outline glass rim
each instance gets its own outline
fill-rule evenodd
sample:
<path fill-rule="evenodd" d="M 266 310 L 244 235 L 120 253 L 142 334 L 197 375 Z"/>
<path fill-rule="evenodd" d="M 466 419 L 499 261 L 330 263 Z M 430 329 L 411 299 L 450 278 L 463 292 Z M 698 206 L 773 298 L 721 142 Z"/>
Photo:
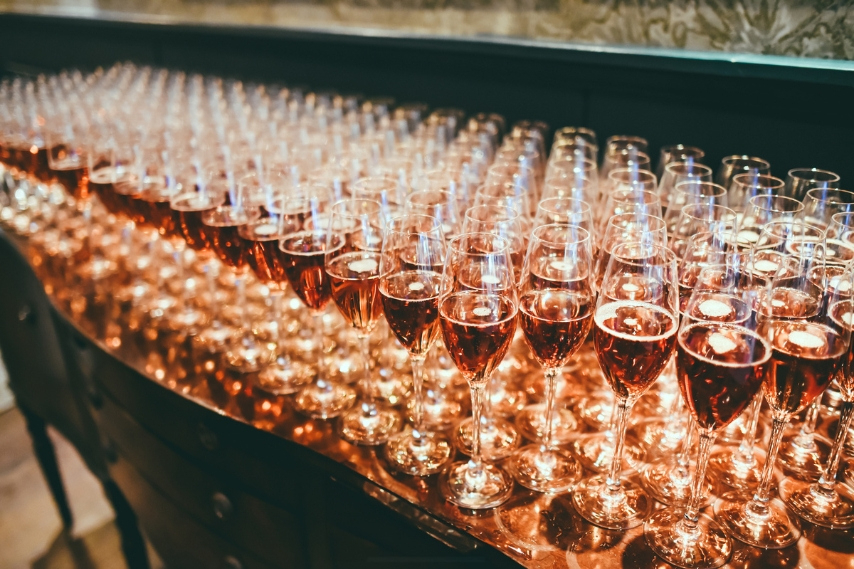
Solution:
<path fill-rule="evenodd" d="M 762 158 L 756 156 L 744 155 L 746 154 L 740 155 L 734 154 L 722 158 L 721 163 L 727 166 L 731 166 L 739 162 L 750 163 L 755 163 L 766 168 L 770 169 L 770 162 Z"/>
<path fill-rule="evenodd" d="M 664 169 L 666 173 L 670 173 L 673 175 L 686 175 L 693 176 L 712 175 L 712 168 L 704 164 L 693 162 L 690 163 L 683 160 L 671 161 L 664 165 Z M 695 174 L 692 172 L 674 172 L 682 167 L 688 169 L 689 165 L 691 169 L 699 169 L 702 173 Z M 707 172 L 702 172 L 704 169 Z"/>
<path fill-rule="evenodd" d="M 449 251 L 454 251 L 468 255 L 484 257 L 499 254 L 506 254 L 510 259 L 511 249 L 511 240 L 493 233 L 483 232 L 465 232 L 453 237 L 447 244 Z M 462 249 L 461 244 L 464 240 L 468 240 L 474 237 L 488 238 L 490 243 L 494 245 L 497 243 L 501 246 L 495 250 L 484 252 L 472 252 Z"/>
<path fill-rule="evenodd" d="M 687 191 L 681 189 L 689 186 L 693 188 L 713 189 L 715 193 L 709 194 L 704 193 L 698 194 L 698 197 L 720 197 L 728 195 L 727 189 L 723 186 L 714 182 L 698 180 L 684 180 L 677 183 L 674 188 L 674 191 L 685 193 L 691 195 Z"/>
<path fill-rule="evenodd" d="M 750 197 L 748 201 L 749 207 L 756 207 L 774 213 L 792 213 L 796 214 L 804 211 L 805 207 L 803 202 L 792 197 L 775 194 L 761 194 Z M 782 209 L 769 204 L 769 207 L 762 207 L 759 202 L 767 201 L 773 204 L 791 204 L 795 205 L 795 209 Z"/>
<path fill-rule="evenodd" d="M 732 183 L 737 184 L 742 187 L 753 188 L 759 188 L 778 189 L 782 190 L 785 186 L 785 181 L 770 174 L 765 174 L 750 172 L 741 172 L 733 176 Z M 772 184 L 758 184 L 755 182 L 762 181 L 762 180 L 775 182 Z M 750 180 L 750 183 L 745 183 L 745 180 Z"/>
<path fill-rule="evenodd" d="M 834 172 L 827 170 L 816 168 L 810 168 L 801 167 L 791 169 L 787 172 L 787 176 L 795 180 L 827 182 L 837 182 L 840 180 L 840 176 Z M 809 174 L 812 175 L 808 177 L 802 174 Z M 815 177 L 817 173 L 819 176 Z"/>
<path fill-rule="evenodd" d="M 818 202 L 832 204 L 854 204 L 854 191 L 839 188 L 827 187 L 815 187 L 808 190 L 805 195 L 805 201 L 808 196 Z M 838 193 L 838 194 L 851 196 L 851 201 L 834 201 L 826 199 L 826 197 L 818 198 L 815 194 L 820 192 L 829 193 Z"/>
<path fill-rule="evenodd" d="M 576 224 L 570 223 L 549 223 L 537 226 L 531 233 L 532 243 L 535 238 L 537 242 L 546 244 L 559 246 L 578 245 L 585 243 L 590 243 L 592 239 L 592 235 L 590 231 Z M 572 240 L 558 241 L 552 241 L 541 237 L 537 234 L 554 229 L 565 229 L 577 231 L 578 237 Z"/>

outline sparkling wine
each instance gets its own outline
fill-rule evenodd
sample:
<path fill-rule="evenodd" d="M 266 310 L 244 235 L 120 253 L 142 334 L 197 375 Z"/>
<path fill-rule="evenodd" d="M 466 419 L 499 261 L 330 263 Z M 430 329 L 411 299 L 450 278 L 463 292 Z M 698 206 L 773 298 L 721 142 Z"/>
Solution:
<path fill-rule="evenodd" d="M 248 241 L 241 238 L 239 234 L 239 227 L 256 219 L 239 210 L 236 210 L 229 206 L 223 206 L 207 213 L 203 218 L 213 250 L 221 261 L 227 266 L 237 269 L 243 268 L 247 264 L 250 245 Z"/>
<path fill-rule="evenodd" d="M 827 326 L 803 320 L 770 320 L 762 323 L 762 329 L 770 339 L 772 355 L 763 389 L 767 401 L 774 411 L 791 414 L 800 412 L 824 391 L 840 367 L 847 347 L 842 333 Z"/>
<path fill-rule="evenodd" d="M 416 270 L 407 270 L 382 279 L 380 290 L 385 316 L 390 328 L 400 342 L 412 355 L 425 355 L 438 333 L 438 303 L 442 275 L 436 272 Z"/>
<path fill-rule="evenodd" d="M 131 206 L 135 213 L 133 220 L 139 225 L 146 225 L 158 231 L 162 236 L 169 237 L 181 234 L 176 234 L 176 229 L 170 204 L 170 197 L 165 187 L 161 185 L 152 185 L 145 187 L 138 193 L 131 196 Z"/>
<path fill-rule="evenodd" d="M 675 317 L 659 306 L 639 301 L 614 301 L 600 305 L 594 314 L 594 344 L 601 368 L 613 391 L 622 398 L 640 396 L 660 375 L 667 363 L 675 346 L 678 323 Z"/>
<path fill-rule="evenodd" d="M 128 175 L 123 172 L 118 170 L 114 167 L 108 166 L 92 171 L 89 180 L 89 187 L 98 197 L 106 209 L 111 213 L 115 215 L 122 213 L 120 205 L 115 197 L 114 185 Z"/>
<path fill-rule="evenodd" d="M 742 324 L 748 321 L 755 322 L 755 314 L 751 306 L 745 301 L 740 298 L 722 292 L 695 292 L 693 296 L 693 302 L 682 310 L 682 317 L 697 321 L 702 321 L 737 324 Z"/>
<path fill-rule="evenodd" d="M 340 239 L 334 240 L 334 244 L 330 247 L 327 243 L 327 233 L 318 231 L 303 231 L 298 233 L 286 236 L 280 243 L 279 247 L 282 257 L 281 262 L 290 285 L 305 305 L 314 310 L 322 310 L 327 304 L 331 298 L 331 289 L 329 280 L 324 267 L 325 256 L 326 252 L 334 252 L 341 248 L 342 243 Z"/>
<path fill-rule="evenodd" d="M 842 359 L 840 369 L 837 374 L 836 378 L 844 399 L 847 401 L 854 400 L 854 342 L 850 342 L 848 350 Z M 842 334 L 849 334 L 854 326 L 854 301 L 847 299 L 834 303 L 829 310 L 829 314 L 834 324 Z"/>
<path fill-rule="evenodd" d="M 756 333 L 737 325 L 701 322 L 683 328 L 679 333 L 677 352 L 677 371 L 679 383 L 684 399 L 701 429 L 717 430 L 726 426 L 742 413 L 762 386 L 771 352 L 771 346 Z"/>
<path fill-rule="evenodd" d="M 54 161 L 51 167 L 51 176 L 66 189 L 67 193 L 77 199 L 87 199 L 89 195 L 88 178 L 87 168 L 80 165 L 79 160 L 71 158 L 65 158 Z"/>
<path fill-rule="evenodd" d="M 556 368 L 567 364 L 569 359 L 580 347 L 590 330 L 594 304 L 593 294 L 567 290 L 553 289 L 531 291 L 524 294 L 519 301 L 520 323 L 526 341 L 539 363 L 548 368 Z"/>
<path fill-rule="evenodd" d="M 333 300 L 346 321 L 359 331 L 371 331 L 382 314 L 383 306 L 378 294 L 380 255 L 372 252 L 354 251 L 340 255 L 327 262 L 326 271 L 329 276 Z"/>
<path fill-rule="evenodd" d="M 496 294 L 487 294 L 476 291 L 464 291 L 451 294 L 440 300 L 440 324 L 446 348 L 461 373 L 469 382 L 484 382 L 505 356 L 513 339 L 516 327 L 517 306 L 509 298 Z"/>
<path fill-rule="evenodd" d="M 173 223 L 184 239 L 188 247 L 194 250 L 199 251 L 210 249 L 212 244 L 208 230 L 202 219 L 205 213 L 223 204 L 224 198 L 215 198 L 211 195 L 205 195 L 195 192 L 189 192 L 178 196 L 173 197 L 170 205 L 173 217 Z"/>
<path fill-rule="evenodd" d="M 247 257 L 248 264 L 260 281 L 266 283 L 286 283 L 287 279 L 279 250 L 279 228 L 277 220 L 270 218 L 265 218 L 239 228 L 239 236 L 247 241 L 249 249 Z"/>
<path fill-rule="evenodd" d="M 785 318 L 807 319 L 817 315 L 821 307 L 821 294 L 813 294 L 793 288 L 779 287 L 770 291 L 766 291 L 759 297 L 758 312 L 762 315 Z M 817 292 L 821 290 L 816 288 Z"/>
<path fill-rule="evenodd" d="M 46 148 L 34 145 L 17 150 L 17 167 L 40 181 L 45 182 L 50 181 L 51 177 L 48 161 L 48 152 Z"/>
<path fill-rule="evenodd" d="M 586 275 L 580 272 L 578 266 L 565 260 L 546 257 L 538 257 L 530 260 L 532 264 L 529 268 L 528 278 L 530 290 L 562 289 L 580 291 L 585 290 L 588 286 Z"/>
<path fill-rule="evenodd" d="M 118 181 L 113 184 L 113 201 L 118 211 L 129 219 L 134 220 L 135 212 L 133 206 L 133 198 L 139 191 L 139 186 L 135 179 L 128 179 Z"/>

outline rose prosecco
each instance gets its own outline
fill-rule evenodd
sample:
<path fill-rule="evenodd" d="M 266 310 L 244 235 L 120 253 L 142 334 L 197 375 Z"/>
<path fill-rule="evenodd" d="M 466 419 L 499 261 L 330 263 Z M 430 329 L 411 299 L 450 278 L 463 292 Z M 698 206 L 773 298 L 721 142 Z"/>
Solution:
<path fill-rule="evenodd" d="M 438 305 L 441 279 L 441 274 L 430 271 L 409 270 L 386 277 L 380 285 L 380 293 L 382 298 L 383 310 L 390 328 L 402 345 L 412 354 L 421 356 L 425 355 L 438 331 L 438 323 L 439 309 Z"/>
<path fill-rule="evenodd" d="M 372 330 L 384 310 L 378 292 L 380 254 L 371 252 L 353 251 L 338 256 L 326 262 L 326 270 L 329 275 L 332 297 L 344 318 L 356 329 L 365 331 Z"/>
<path fill-rule="evenodd" d="M 601 367 L 613 391 L 620 397 L 624 398 L 640 396 L 658 377 L 665 367 L 675 345 L 678 322 L 668 311 L 655 305 L 638 301 L 618 301 L 601 304 L 594 315 L 594 344 Z"/>
<path fill-rule="evenodd" d="M 742 413 L 762 386 L 771 349 L 767 342 L 754 332 L 734 324 L 699 322 L 685 327 L 680 331 L 677 350 L 677 367 L 679 384 L 684 398 L 700 428 L 707 430 L 717 430 L 726 426 Z"/>
<path fill-rule="evenodd" d="M 471 382 L 485 381 L 506 355 L 515 332 L 517 307 L 510 299 L 497 294 L 487 294 L 474 291 L 464 291 L 451 294 L 440 301 L 440 323 L 445 344 L 458 369 Z"/>
<path fill-rule="evenodd" d="M 591 327 L 594 301 L 591 294 L 566 290 L 536 290 L 525 293 L 520 299 L 519 314 L 520 323 L 526 341 L 539 363 L 549 369 L 563 366 L 582 344 Z"/>

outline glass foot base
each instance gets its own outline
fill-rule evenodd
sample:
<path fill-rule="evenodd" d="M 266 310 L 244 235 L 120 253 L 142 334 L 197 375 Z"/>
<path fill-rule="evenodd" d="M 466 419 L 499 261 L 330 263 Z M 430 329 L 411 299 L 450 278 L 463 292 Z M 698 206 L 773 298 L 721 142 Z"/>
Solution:
<path fill-rule="evenodd" d="M 383 444 L 393 435 L 400 431 L 401 421 L 400 415 L 392 409 L 379 405 L 371 405 L 364 402 L 355 408 L 342 414 L 339 421 L 339 432 L 342 437 L 351 443 L 370 446 Z"/>
<path fill-rule="evenodd" d="M 732 542 L 722 527 L 708 516 L 700 514 L 696 528 L 685 527 L 685 508 L 667 508 L 652 515 L 644 524 L 644 533 L 647 544 L 662 559 L 675 566 L 690 569 L 712 569 L 725 565 L 732 551 Z"/>
<path fill-rule="evenodd" d="M 661 457 L 672 457 L 681 447 L 687 428 L 687 422 L 679 419 L 667 420 L 657 418 L 644 420 L 628 428 L 627 435 L 636 441 L 638 446 L 643 450 L 647 461 L 651 461 Z"/>
<path fill-rule="evenodd" d="M 742 491 L 755 489 L 759 485 L 761 474 L 761 467 L 764 463 L 765 454 L 754 448 L 752 463 L 747 464 L 739 459 L 740 455 L 737 448 L 729 448 L 713 453 L 709 461 L 707 477 L 733 489 Z"/>
<path fill-rule="evenodd" d="M 608 391 L 600 391 L 580 400 L 578 404 L 577 414 L 582 421 L 595 430 L 599 431 L 607 428 L 613 411 L 614 397 L 612 392 Z"/>
<path fill-rule="evenodd" d="M 525 439 L 534 442 L 542 442 L 545 435 L 545 412 L 546 406 L 543 404 L 527 405 L 516 417 L 515 424 L 518 431 Z M 578 424 L 573 414 L 568 409 L 560 408 L 555 410 L 553 421 L 551 443 L 557 445 L 567 443 L 578 435 Z"/>
<path fill-rule="evenodd" d="M 495 510 L 493 518 L 500 534 L 515 544 L 531 552 L 543 551 L 566 550 L 576 533 L 571 528 L 577 526 L 580 522 L 568 494 L 553 495 L 528 492 L 517 492 L 505 503 Z"/>
<path fill-rule="evenodd" d="M 612 437 L 605 433 L 596 433 L 598 434 L 580 436 L 571 446 L 572 451 L 584 467 L 598 473 L 605 473 L 609 468 L 613 459 L 613 446 Z M 644 456 L 643 451 L 627 437 L 623 452 L 623 463 L 620 469 L 624 472 L 638 471 L 641 467 Z"/>
<path fill-rule="evenodd" d="M 451 428 L 460 421 L 464 412 L 463 406 L 458 402 L 442 394 L 428 390 L 424 393 L 425 397 L 422 408 L 424 426 L 431 430 L 440 431 L 445 431 Z M 407 403 L 406 407 L 409 420 L 414 420 L 414 399 L 410 399 Z"/>
<path fill-rule="evenodd" d="M 686 472 L 680 473 L 676 461 L 668 460 L 652 464 L 644 469 L 641 480 L 646 491 L 655 499 L 668 506 L 685 506 L 690 498 L 693 475 L 690 469 Z M 703 497 L 700 507 L 705 507 L 712 492 L 712 484 L 706 479 L 701 490 Z"/>
<path fill-rule="evenodd" d="M 261 370 L 257 375 L 257 386 L 265 392 L 276 395 L 287 395 L 295 393 L 311 382 L 315 374 L 310 367 L 303 363 L 280 357 L 270 365 Z"/>
<path fill-rule="evenodd" d="M 319 382 L 305 388 L 297 394 L 294 401 L 295 407 L 298 411 L 313 418 L 322 419 L 327 419 L 339 416 L 352 406 L 356 399 L 356 391 L 348 385 Z"/>
<path fill-rule="evenodd" d="M 807 481 L 817 481 L 823 472 L 832 444 L 829 440 L 814 433 L 810 436 L 800 437 L 799 433 L 789 437 L 784 437 L 779 452 L 779 461 L 786 474 Z"/>
<path fill-rule="evenodd" d="M 520 449 L 512 458 L 508 466 L 509 471 L 520 485 L 535 491 L 547 493 L 557 493 L 569 490 L 581 477 L 582 469 L 577 460 L 568 453 L 559 449 L 545 449 L 539 445 L 529 445 Z"/>
<path fill-rule="evenodd" d="M 833 529 L 848 529 L 854 527 L 854 490 L 846 485 L 837 483 L 832 491 L 824 490 L 816 484 L 802 481 L 791 478 L 785 478 L 781 483 L 779 487 L 780 494 L 786 504 L 801 518 L 813 524 Z"/>
<path fill-rule="evenodd" d="M 245 373 L 254 372 L 259 370 L 272 359 L 272 355 L 271 351 L 262 346 L 261 343 L 245 341 L 238 346 L 233 347 L 226 352 L 225 357 L 225 362 L 226 366 L 234 370 Z"/>
<path fill-rule="evenodd" d="M 483 460 L 488 461 L 497 461 L 508 457 L 519 447 L 521 438 L 512 424 L 502 419 L 491 418 L 483 421 L 481 428 L 481 449 Z M 454 445 L 465 455 L 470 456 L 473 434 L 473 420 L 469 418 L 460 422 L 453 434 Z"/>
<path fill-rule="evenodd" d="M 415 476 L 425 476 L 437 473 L 449 462 L 452 456 L 453 449 L 449 439 L 444 435 L 437 433 L 422 433 L 420 437 L 416 438 L 412 429 L 408 428 L 403 432 L 393 436 L 389 439 L 384 449 L 384 454 L 391 467 L 398 472 Z"/>
<path fill-rule="evenodd" d="M 593 524 L 606 529 L 625 530 L 640 526 L 650 510 L 653 501 L 640 486 L 625 479 L 620 479 L 620 487 L 614 488 L 607 485 L 605 476 L 600 475 L 583 480 L 574 488 L 572 496 L 574 506 L 582 517 Z"/>
<path fill-rule="evenodd" d="M 785 506 L 780 500 L 772 499 L 762 508 L 753 508 L 751 502 L 736 494 L 727 494 L 715 503 L 714 510 L 717 521 L 722 525 L 730 536 L 750 545 L 765 549 L 781 549 L 796 543 L 801 533 L 796 521 L 788 513 Z"/>
<path fill-rule="evenodd" d="M 371 395 L 375 400 L 380 401 L 392 406 L 400 405 L 404 400 L 411 386 L 411 381 L 409 377 L 404 374 L 398 373 L 393 370 L 380 370 L 380 373 L 375 374 L 371 382 Z"/>
<path fill-rule="evenodd" d="M 443 495 L 452 503 L 461 508 L 472 509 L 487 509 L 496 507 L 508 500 L 512 492 L 513 484 L 512 479 L 509 474 L 496 465 L 483 464 L 478 467 L 472 461 L 452 463 L 439 477 L 439 488 Z"/>

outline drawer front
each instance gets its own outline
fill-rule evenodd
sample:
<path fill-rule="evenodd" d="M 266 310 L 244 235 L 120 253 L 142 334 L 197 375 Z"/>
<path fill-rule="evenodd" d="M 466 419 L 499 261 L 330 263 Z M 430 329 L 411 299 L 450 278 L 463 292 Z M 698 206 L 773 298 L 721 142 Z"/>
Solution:
<path fill-rule="evenodd" d="M 101 413 L 102 420 L 101 427 L 115 453 L 128 461 L 147 481 L 172 502 L 214 533 L 273 563 L 281 563 L 290 568 L 298 569 L 306 566 L 306 556 L 303 550 L 305 540 L 298 512 L 289 512 L 273 506 L 246 492 L 237 484 L 202 467 L 195 461 L 177 452 L 137 423 L 110 398 L 106 396 Z"/>
<path fill-rule="evenodd" d="M 298 489 L 301 477 L 301 461 L 293 461 L 294 452 L 310 460 L 328 460 L 299 445 L 225 416 L 195 401 L 183 397 L 156 383 L 108 354 L 99 352 L 93 374 L 95 384 L 103 396 L 110 396 L 141 425 L 179 451 L 207 466 L 211 466 L 252 488 L 257 493 L 289 510 L 297 509 L 303 503 Z"/>
<path fill-rule="evenodd" d="M 126 460 L 119 458 L 111 467 L 111 474 L 131 504 L 142 526 L 161 558 L 170 569 L 273 569 L 277 567 L 290 567 L 286 564 L 269 564 L 216 535 L 197 522 L 157 490 Z"/>

